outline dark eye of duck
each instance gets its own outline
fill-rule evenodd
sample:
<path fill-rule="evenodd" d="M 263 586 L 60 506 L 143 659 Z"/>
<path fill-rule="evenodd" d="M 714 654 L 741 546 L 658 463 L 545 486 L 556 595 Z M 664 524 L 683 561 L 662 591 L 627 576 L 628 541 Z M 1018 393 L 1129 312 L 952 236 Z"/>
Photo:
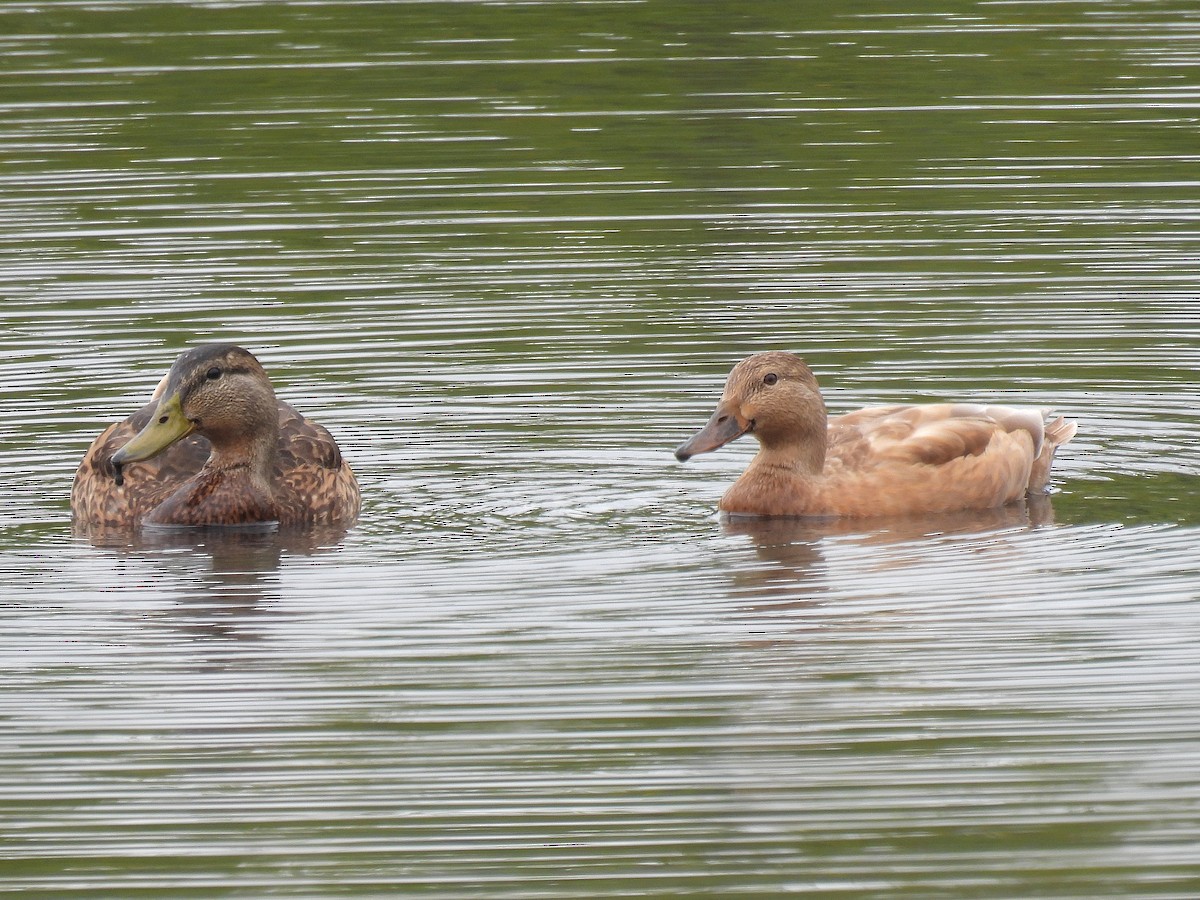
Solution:
<path fill-rule="evenodd" d="M 778 379 L 778 375 L 774 373 L 767 373 L 763 379 L 763 383 L 768 386 L 771 386 L 777 383 Z"/>
<path fill-rule="evenodd" d="M 219 368 L 214 366 L 207 371 L 206 376 L 208 380 L 215 380 L 221 378 L 222 370 Z"/>

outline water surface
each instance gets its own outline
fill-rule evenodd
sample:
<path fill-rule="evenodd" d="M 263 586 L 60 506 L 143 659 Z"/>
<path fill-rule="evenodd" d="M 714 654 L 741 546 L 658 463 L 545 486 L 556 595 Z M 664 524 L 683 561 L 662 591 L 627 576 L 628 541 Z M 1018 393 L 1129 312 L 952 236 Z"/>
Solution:
<path fill-rule="evenodd" d="M 0 696 L 0 883 L 12 891 L 69 896 L 600 896 L 1191 897 L 1200 885 L 1195 499 L 1200 211 L 1195 134 L 1200 18 L 1187 3 L 856 4 L 853 11 L 778 3 L 159 3 L 101 2 L 6 6 L 0 13 L 0 285 L 0 448 L 4 671 Z M 995 513 L 855 526 L 719 522 L 714 505 L 754 448 L 738 444 L 680 466 L 670 451 L 709 415 L 731 363 L 767 347 L 801 351 L 821 377 L 830 408 L 955 398 L 1052 406 L 1079 422 L 1079 436 L 1061 453 L 1049 502 Z M 180 349 L 209 339 L 241 342 L 263 359 L 282 397 L 332 429 L 364 490 L 363 521 L 346 535 L 161 537 L 98 547 L 70 535 L 68 497 L 75 464 L 100 428 L 140 406 Z"/>

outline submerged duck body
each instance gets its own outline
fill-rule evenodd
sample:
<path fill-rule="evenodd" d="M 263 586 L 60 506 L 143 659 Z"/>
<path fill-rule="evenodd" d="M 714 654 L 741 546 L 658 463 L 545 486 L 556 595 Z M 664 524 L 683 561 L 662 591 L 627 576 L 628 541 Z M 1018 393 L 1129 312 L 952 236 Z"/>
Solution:
<path fill-rule="evenodd" d="M 230 344 L 211 344 L 183 352 L 144 408 L 104 431 L 88 449 L 75 476 L 71 499 L 73 522 L 81 528 L 133 528 L 142 524 L 188 526 L 260 525 L 274 522 L 285 529 L 313 525 L 349 525 L 356 519 L 361 501 L 357 481 L 330 433 L 275 397 L 267 374 L 252 353 Z"/>
<path fill-rule="evenodd" d="M 829 419 L 815 376 L 801 358 L 790 353 L 775 351 L 754 355 L 737 364 L 729 376 L 720 403 L 706 426 L 675 451 L 680 461 L 717 448 L 747 433 L 759 440 L 759 452 L 719 502 L 720 510 L 734 515 L 863 517 L 912 515 L 1000 507 L 1046 489 L 1054 451 L 1073 437 L 1077 426 L 1061 417 L 1047 424 L 1042 410 L 958 403 L 867 408 Z"/>

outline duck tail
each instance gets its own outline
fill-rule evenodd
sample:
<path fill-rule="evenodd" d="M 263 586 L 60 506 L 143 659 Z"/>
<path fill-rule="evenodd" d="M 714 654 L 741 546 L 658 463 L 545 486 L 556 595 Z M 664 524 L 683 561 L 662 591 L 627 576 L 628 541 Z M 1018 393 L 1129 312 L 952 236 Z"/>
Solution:
<path fill-rule="evenodd" d="M 1051 465 L 1057 448 L 1070 441 L 1077 431 L 1077 424 L 1073 421 L 1060 417 L 1044 425 L 1044 438 L 1039 454 L 1033 463 L 1026 493 L 1033 494 L 1046 493 L 1049 482 Z"/>
<path fill-rule="evenodd" d="M 1077 423 L 1062 417 L 1059 417 L 1045 426 L 1045 439 L 1056 447 L 1068 443 L 1077 431 Z"/>

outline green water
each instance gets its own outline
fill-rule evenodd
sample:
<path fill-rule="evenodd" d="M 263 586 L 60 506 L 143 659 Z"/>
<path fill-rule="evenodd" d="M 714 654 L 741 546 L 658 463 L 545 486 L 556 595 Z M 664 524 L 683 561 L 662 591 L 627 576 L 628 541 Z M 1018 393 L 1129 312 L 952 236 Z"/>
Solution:
<path fill-rule="evenodd" d="M 0 888 L 28 896 L 463 896 L 1193 897 L 1200 891 L 1196 519 L 1200 217 L 1197 129 L 1200 15 L 1185 2 L 975 3 L 118 3 L 101 0 L 0 6 L 0 585 Z M 740 443 L 681 467 L 670 451 L 706 419 L 735 360 L 768 347 L 798 350 L 813 364 L 835 413 L 874 403 L 959 399 L 1053 406 L 1080 425 L 1059 458 L 1049 504 L 977 516 L 853 527 L 722 524 L 714 504 L 753 451 Z M 68 497 L 75 466 L 96 432 L 140 406 L 181 348 L 214 339 L 243 343 L 263 360 L 281 396 L 332 430 L 364 487 L 363 521 L 346 536 L 184 538 L 97 547 L 70 535 Z"/>

